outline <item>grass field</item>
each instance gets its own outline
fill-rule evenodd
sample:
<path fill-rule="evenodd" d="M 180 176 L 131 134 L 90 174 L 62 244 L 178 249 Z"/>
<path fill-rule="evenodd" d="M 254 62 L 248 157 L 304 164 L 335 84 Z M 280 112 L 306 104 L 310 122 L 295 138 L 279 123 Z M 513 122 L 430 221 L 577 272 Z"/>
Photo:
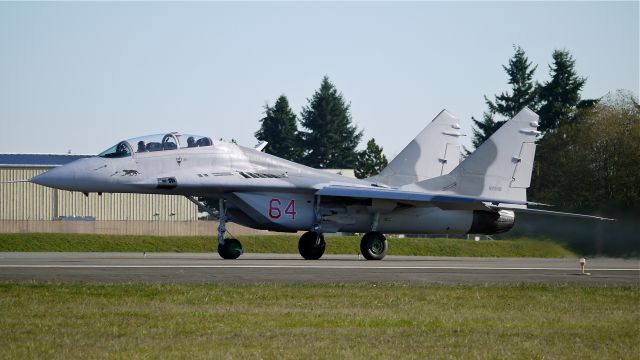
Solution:
<path fill-rule="evenodd" d="M 640 352 L 640 287 L 596 287 L 547 285 L 471 286 L 337 285 L 333 286 L 261 285 L 234 286 L 198 285 L 78 285 L 17 283 L 0 283 L 0 358 L 170 358 L 281 359 L 320 358 L 393 359 L 397 358 L 514 359 L 637 359 Z"/>
<path fill-rule="evenodd" d="M 143 236 L 127 236 L 83 234 L 5 233 L 0 235 L 0 251 L 12 252 L 16 251 L 31 252 L 37 251 L 58 252 L 212 252 L 217 244 L 213 236 L 175 237 Z M 390 238 L 389 243 L 389 255 L 457 256 L 488 257 L 544 257 L 548 258 L 565 257 L 575 257 L 574 253 L 559 244 L 544 240 L 524 239 L 485 241 L 475 241 L 455 239 L 422 239 L 410 238 L 398 239 Z M 243 236 L 239 238 L 243 244 L 245 251 L 251 253 L 298 253 L 297 245 L 298 235 L 270 235 L 268 236 Z M 326 254 L 358 254 L 360 237 L 328 236 Z"/>

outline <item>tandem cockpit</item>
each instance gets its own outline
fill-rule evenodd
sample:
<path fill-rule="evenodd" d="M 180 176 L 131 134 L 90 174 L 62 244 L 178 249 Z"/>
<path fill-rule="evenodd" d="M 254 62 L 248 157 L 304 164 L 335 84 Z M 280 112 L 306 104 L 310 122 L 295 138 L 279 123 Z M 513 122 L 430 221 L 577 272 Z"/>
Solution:
<path fill-rule="evenodd" d="M 175 132 L 171 133 L 151 135 L 140 137 L 122 141 L 99 154 L 98 157 L 111 158 L 119 158 L 131 156 L 138 153 L 145 153 L 163 151 L 169 151 L 179 149 L 213 146 L 213 142 L 209 137 L 187 134 L 182 134 Z"/>

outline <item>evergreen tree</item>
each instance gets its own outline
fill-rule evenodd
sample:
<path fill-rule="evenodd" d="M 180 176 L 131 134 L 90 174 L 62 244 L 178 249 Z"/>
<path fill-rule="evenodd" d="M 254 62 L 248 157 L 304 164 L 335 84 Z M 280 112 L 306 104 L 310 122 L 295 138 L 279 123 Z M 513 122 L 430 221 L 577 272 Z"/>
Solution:
<path fill-rule="evenodd" d="M 383 148 L 377 145 L 374 138 L 372 138 L 367 142 L 367 146 L 365 150 L 358 152 L 358 157 L 355 169 L 355 176 L 360 179 L 366 178 L 380 173 L 388 164 L 387 158 L 383 153 Z"/>
<path fill-rule="evenodd" d="M 300 161 L 302 157 L 302 150 L 299 145 L 298 137 L 297 120 L 296 116 L 290 108 L 286 95 L 281 95 L 276 101 L 272 108 L 266 103 L 264 112 L 265 116 L 259 121 L 262 123 L 260 129 L 255 133 L 255 137 L 261 141 L 267 141 L 268 145 L 265 149 L 266 152 L 292 161 Z"/>
<path fill-rule="evenodd" d="M 472 144 L 474 148 L 477 148 L 489 137 L 484 134 L 493 134 L 501 126 L 503 122 L 499 122 L 494 119 L 495 114 L 490 112 L 484 112 L 482 120 L 478 120 L 472 117 L 473 124 L 474 123 Z M 469 151 L 466 152 L 470 153 Z"/>
<path fill-rule="evenodd" d="M 356 148 L 362 136 L 362 132 L 353 125 L 349 109 L 350 105 L 345 103 L 342 95 L 329 80 L 328 76 L 324 76 L 320 87 L 308 101 L 308 105 L 303 108 L 301 115 L 301 124 L 307 130 L 301 132 L 301 138 L 307 150 L 303 158 L 303 163 L 308 166 L 319 168 L 354 168 L 357 158 Z"/>
<path fill-rule="evenodd" d="M 537 109 L 538 91 L 533 79 L 534 73 L 538 66 L 532 66 L 525 54 L 524 50 L 519 46 L 514 46 L 515 54 L 509 61 L 508 66 L 502 66 L 508 76 L 508 82 L 511 86 L 511 93 L 505 92 L 495 96 L 495 100 L 491 101 L 486 95 L 484 98 L 489 110 L 483 114 L 482 120 L 472 119 L 475 125 L 473 132 L 473 140 L 474 147 L 477 147 L 487 139 L 505 122 L 517 114 L 520 110 L 526 106 L 535 111 Z M 494 115 L 500 115 L 503 119 L 496 120 Z"/>
<path fill-rule="evenodd" d="M 539 111 L 540 119 L 540 125 L 539 130 L 545 133 L 556 128 L 561 124 L 566 123 L 573 118 L 577 106 L 580 101 L 580 93 L 587 79 L 577 75 L 575 68 L 575 61 L 567 50 L 555 50 L 552 55 L 553 63 L 550 67 L 551 80 L 543 84 L 540 88 L 539 96 L 542 103 Z"/>

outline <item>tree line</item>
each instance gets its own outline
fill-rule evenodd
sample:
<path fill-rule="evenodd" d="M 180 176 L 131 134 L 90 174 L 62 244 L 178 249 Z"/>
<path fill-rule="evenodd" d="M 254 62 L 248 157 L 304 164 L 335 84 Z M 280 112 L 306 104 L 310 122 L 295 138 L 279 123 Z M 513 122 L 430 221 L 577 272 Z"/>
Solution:
<path fill-rule="evenodd" d="M 523 49 L 519 46 L 514 46 L 515 53 L 506 66 L 502 66 L 508 77 L 507 82 L 511 87 L 511 91 L 502 93 L 494 96 L 494 100 L 490 100 L 485 94 L 484 98 L 488 109 L 483 114 L 481 119 L 472 118 L 474 124 L 473 137 L 473 146 L 478 147 L 500 127 L 503 123 L 516 115 L 525 105 L 540 116 L 538 129 L 543 135 L 555 129 L 561 124 L 571 120 L 580 101 L 580 93 L 586 82 L 586 78 L 579 76 L 575 69 L 575 61 L 567 50 L 555 50 L 552 55 L 553 62 L 549 67 L 549 74 L 551 79 L 541 84 L 534 81 L 534 76 L 538 66 L 529 61 Z"/>
<path fill-rule="evenodd" d="M 387 165 L 387 159 L 373 138 L 368 141 L 365 150 L 356 151 L 363 134 L 352 122 L 350 105 L 326 75 L 322 80 L 320 86 L 311 97 L 307 99 L 307 105 L 303 107 L 299 117 L 290 109 L 288 98 L 284 95 L 279 96 L 274 105 L 265 104 L 264 117 L 260 120 L 261 126 L 254 136 L 259 140 L 269 142 L 265 152 L 315 168 L 334 169 L 354 169 L 357 178 L 363 178 L 377 174 Z M 303 129 L 297 128 L 299 123 Z"/>

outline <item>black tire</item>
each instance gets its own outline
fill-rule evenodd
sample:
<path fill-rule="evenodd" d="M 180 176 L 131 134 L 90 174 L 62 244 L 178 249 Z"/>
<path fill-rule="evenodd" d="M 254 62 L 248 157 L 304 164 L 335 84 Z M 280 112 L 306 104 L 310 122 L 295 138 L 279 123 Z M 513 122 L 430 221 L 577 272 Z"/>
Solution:
<path fill-rule="evenodd" d="M 219 255 L 224 259 L 237 259 L 243 252 L 243 248 L 241 242 L 236 239 L 231 238 L 225 240 L 224 245 L 218 245 L 218 251 Z"/>
<path fill-rule="evenodd" d="M 388 243 L 384 235 L 378 232 L 369 232 L 363 236 L 360 245 L 360 249 L 363 256 L 368 260 L 382 260 L 386 256 L 388 248 Z"/>
<path fill-rule="evenodd" d="M 323 234 L 319 234 L 315 232 L 306 232 L 300 237 L 298 245 L 299 252 L 302 257 L 307 260 L 316 260 L 322 257 L 324 253 L 326 245 Z M 317 236 L 321 237 L 319 246 L 316 246 Z"/>

